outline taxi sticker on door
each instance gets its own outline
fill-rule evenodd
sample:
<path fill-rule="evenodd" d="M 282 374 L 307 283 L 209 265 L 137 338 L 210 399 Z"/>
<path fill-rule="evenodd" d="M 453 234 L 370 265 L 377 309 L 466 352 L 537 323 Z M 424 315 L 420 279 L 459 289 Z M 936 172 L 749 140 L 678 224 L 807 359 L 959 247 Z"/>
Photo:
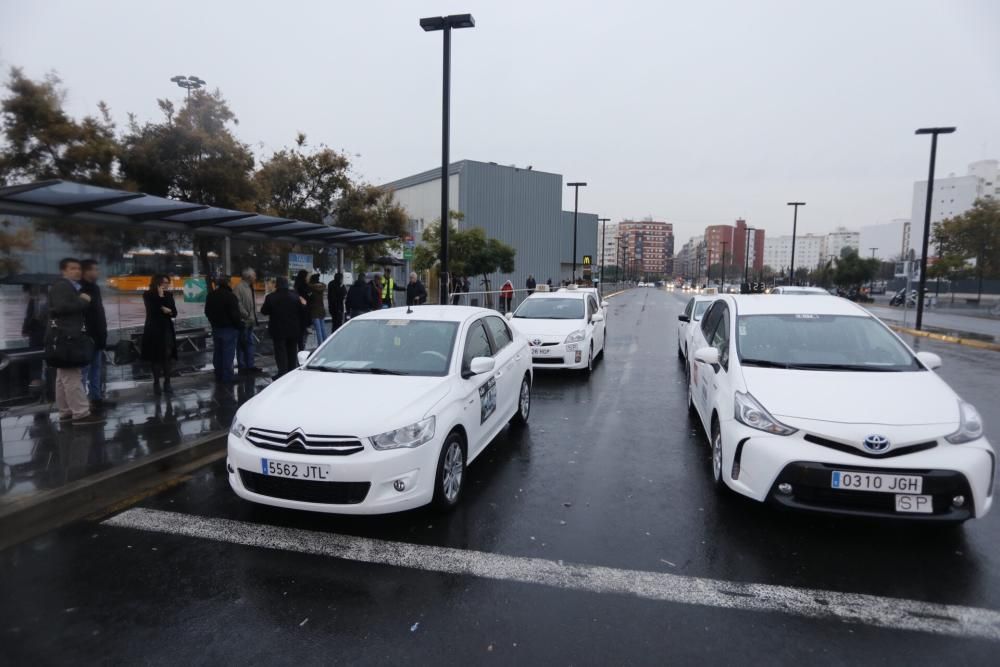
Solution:
<path fill-rule="evenodd" d="M 496 408 L 497 392 L 495 378 L 490 378 L 487 382 L 480 386 L 479 391 L 481 406 L 481 425 L 492 415 Z"/>

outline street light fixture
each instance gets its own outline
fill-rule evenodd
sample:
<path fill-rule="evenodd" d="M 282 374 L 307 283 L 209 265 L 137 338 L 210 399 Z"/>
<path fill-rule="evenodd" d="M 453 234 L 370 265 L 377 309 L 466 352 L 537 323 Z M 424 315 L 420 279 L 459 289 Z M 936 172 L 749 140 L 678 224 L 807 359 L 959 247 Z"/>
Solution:
<path fill-rule="evenodd" d="M 797 226 L 797 213 L 798 207 L 806 205 L 806 202 L 788 202 L 787 205 L 794 207 L 793 220 L 793 228 L 791 252 L 789 280 L 789 285 L 794 285 L 795 265 L 795 250 Z"/>
<path fill-rule="evenodd" d="M 459 14 L 440 17 L 421 18 L 419 24 L 425 32 L 443 31 L 443 87 L 442 110 L 442 155 L 441 178 L 441 224 L 440 273 L 440 304 L 448 303 L 450 281 L 448 243 L 450 227 L 448 178 L 450 142 L 450 86 L 451 64 L 451 29 L 470 28 L 475 27 L 475 22 L 471 14 Z"/>
<path fill-rule="evenodd" d="M 937 140 L 939 134 L 955 133 L 956 127 L 932 127 L 917 129 L 914 133 L 918 135 L 930 134 L 932 138 L 926 200 L 920 264 L 920 274 L 917 301 L 916 319 L 915 328 L 921 331 L 924 305 L 924 292 L 926 285 L 926 276 L 932 201 L 935 169 Z"/>
<path fill-rule="evenodd" d="M 202 79 L 193 75 L 188 76 L 178 75 L 171 78 L 170 80 L 187 91 L 187 97 L 190 98 L 191 91 L 192 89 L 196 90 L 201 88 L 207 83 Z"/>
<path fill-rule="evenodd" d="M 584 182 L 575 182 L 571 183 L 567 183 L 567 187 L 573 187 L 575 190 L 574 213 L 573 222 L 573 251 L 572 274 L 572 283 L 575 284 L 576 280 L 575 274 L 577 263 L 577 225 L 579 188 L 588 185 Z"/>

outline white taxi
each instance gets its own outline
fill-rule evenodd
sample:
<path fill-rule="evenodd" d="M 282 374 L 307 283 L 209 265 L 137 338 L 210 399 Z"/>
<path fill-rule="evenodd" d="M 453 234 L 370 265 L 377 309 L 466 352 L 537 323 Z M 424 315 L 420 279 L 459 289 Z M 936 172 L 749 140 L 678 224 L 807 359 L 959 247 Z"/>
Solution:
<path fill-rule="evenodd" d="M 594 360 L 604 352 L 606 336 L 604 308 L 599 304 L 596 294 L 583 290 L 561 290 L 553 293 L 536 293 L 526 298 L 513 313 L 508 315 L 511 324 L 527 338 L 531 351 L 531 358 L 534 368 L 557 368 L 593 370 Z"/>
<path fill-rule="evenodd" d="M 286 508 L 345 514 L 373 514 L 401 511 L 433 503 L 443 510 L 456 506 L 462 494 L 466 468 L 508 423 L 524 425 L 530 414 L 532 377 L 531 358 L 526 338 L 515 331 L 493 310 L 458 306 L 421 306 L 376 311 L 351 319 L 313 353 L 300 353 L 300 367 L 285 375 L 238 409 L 229 434 L 227 466 L 230 485 L 239 496 L 253 502 Z"/>
<path fill-rule="evenodd" d="M 708 308 L 716 299 L 715 295 L 708 296 L 697 296 L 689 299 L 682 314 L 678 316 L 679 323 L 677 332 L 678 340 L 677 354 L 679 359 L 686 361 L 688 356 L 688 351 L 693 333 L 697 329 L 703 315 Z"/>
<path fill-rule="evenodd" d="M 981 416 L 932 371 L 941 364 L 940 356 L 927 352 L 914 353 L 895 333 L 861 307 L 844 299 L 817 295 L 721 295 L 705 314 L 693 338 L 689 364 L 689 403 L 710 438 L 715 486 L 788 508 L 847 515 L 959 522 L 985 515 L 992 505 L 996 462 L 993 448 L 984 436 Z"/>

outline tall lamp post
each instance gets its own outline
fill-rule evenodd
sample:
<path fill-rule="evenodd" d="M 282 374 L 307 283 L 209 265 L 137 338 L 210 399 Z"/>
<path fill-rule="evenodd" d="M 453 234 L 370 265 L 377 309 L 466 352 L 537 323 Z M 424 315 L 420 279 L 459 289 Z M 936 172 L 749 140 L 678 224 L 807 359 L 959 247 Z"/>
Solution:
<path fill-rule="evenodd" d="M 748 292 L 749 294 L 749 288 L 748 273 L 749 263 L 750 231 L 756 231 L 754 227 L 747 227 L 746 231 L 747 233 L 746 241 L 745 246 L 745 265 L 744 278 L 743 282 L 747 285 Z M 794 249 L 794 243 L 793 246 Z"/>
<path fill-rule="evenodd" d="M 949 134 L 955 132 L 956 127 L 932 127 L 917 129 L 914 133 L 918 135 L 930 134 L 932 138 L 925 210 L 921 257 L 915 328 L 921 331 L 924 306 L 924 292 L 926 285 L 927 257 L 928 251 L 932 201 L 935 170 L 937 139 L 939 134 Z"/>
<path fill-rule="evenodd" d="M 573 226 L 573 249 L 572 272 L 572 284 L 575 284 L 576 278 L 575 274 L 577 265 L 577 226 L 578 206 L 579 188 L 588 185 L 584 182 L 575 182 L 571 183 L 567 183 L 567 187 L 571 187 L 575 189 Z"/>
<path fill-rule="evenodd" d="M 441 221 L 440 274 L 440 304 L 448 303 L 450 282 L 448 245 L 450 228 L 449 209 L 449 181 L 448 177 L 450 142 L 450 86 L 451 64 L 451 29 L 470 28 L 476 26 L 472 14 L 456 14 L 440 17 L 428 17 L 419 20 L 420 27 L 426 32 L 443 31 L 443 87 L 442 110 L 442 155 L 441 178 Z"/>
<path fill-rule="evenodd" d="M 206 83 L 205 81 L 196 76 L 192 75 L 188 76 L 178 75 L 171 78 L 170 80 L 187 91 L 187 98 L 190 98 L 191 90 L 194 89 L 196 90 L 202 88 Z"/>
<path fill-rule="evenodd" d="M 789 285 L 794 285 L 795 267 L 795 250 L 797 226 L 797 215 L 798 207 L 806 205 L 806 202 L 788 202 L 787 205 L 794 207 L 793 220 L 793 228 L 791 252 L 789 276 Z"/>
<path fill-rule="evenodd" d="M 726 249 L 729 243 L 726 240 L 721 242 L 722 249 L 721 272 L 721 276 L 720 285 L 723 293 L 725 293 L 725 269 L 726 253 Z"/>
<path fill-rule="evenodd" d="M 610 221 L 610 218 L 598 218 L 598 222 L 602 223 L 601 249 L 600 258 L 600 283 L 603 284 L 604 280 L 605 254 L 606 228 L 606 222 Z"/>

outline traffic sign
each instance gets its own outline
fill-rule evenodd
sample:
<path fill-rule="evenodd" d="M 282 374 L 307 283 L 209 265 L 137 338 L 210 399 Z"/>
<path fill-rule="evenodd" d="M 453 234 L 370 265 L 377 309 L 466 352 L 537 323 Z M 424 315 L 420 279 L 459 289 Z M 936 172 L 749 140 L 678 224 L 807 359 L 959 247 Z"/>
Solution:
<path fill-rule="evenodd" d="M 183 289 L 184 303 L 204 303 L 206 299 L 208 290 L 205 278 L 186 278 Z"/>

